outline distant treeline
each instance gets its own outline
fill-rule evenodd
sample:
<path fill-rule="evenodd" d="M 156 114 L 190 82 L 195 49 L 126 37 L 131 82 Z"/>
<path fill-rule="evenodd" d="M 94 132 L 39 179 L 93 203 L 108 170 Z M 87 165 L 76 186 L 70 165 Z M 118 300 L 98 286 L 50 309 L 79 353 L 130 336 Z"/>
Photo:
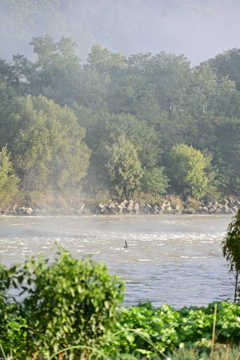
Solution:
<path fill-rule="evenodd" d="M 31 42 L 35 56 L 34 62 L 20 54 L 14 55 L 12 65 L 0 59 L 0 167 L 0 204 L 7 203 L 17 191 L 69 190 L 78 188 L 85 193 L 93 195 L 104 192 L 117 199 L 133 197 L 137 194 L 163 195 L 169 193 L 201 199 L 207 197 L 211 199 L 229 195 L 240 196 L 240 49 L 229 50 L 193 68 L 185 57 L 163 52 L 155 55 L 149 53 L 132 55 L 128 58 L 98 45 L 93 46 L 86 63 L 82 65 L 81 60 L 76 54 L 77 44 L 70 38 L 63 37 L 57 42 L 49 35 L 42 37 L 34 37 Z"/>

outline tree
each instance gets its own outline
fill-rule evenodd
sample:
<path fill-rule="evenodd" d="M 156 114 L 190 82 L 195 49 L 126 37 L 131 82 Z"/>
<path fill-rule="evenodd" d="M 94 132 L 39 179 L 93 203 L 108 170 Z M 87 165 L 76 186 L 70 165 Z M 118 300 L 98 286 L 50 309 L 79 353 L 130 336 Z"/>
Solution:
<path fill-rule="evenodd" d="M 25 91 L 30 94 L 36 96 L 40 94 L 52 99 L 56 102 L 62 105 L 72 105 L 76 98 L 78 93 L 79 83 L 81 83 L 80 75 L 81 65 L 81 58 L 75 54 L 77 46 L 76 42 L 67 37 L 62 37 L 58 42 L 54 42 L 53 37 L 48 34 L 42 37 L 33 37 L 30 44 L 34 46 L 33 51 L 38 57 L 34 63 L 28 60 L 22 55 L 18 54 L 14 56 L 16 77 L 25 81 Z"/>
<path fill-rule="evenodd" d="M 126 56 L 122 55 L 119 53 L 115 53 L 111 52 L 108 48 L 103 48 L 99 45 L 95 44 L 92 48 L 90 53 L 88 57 L 88 63 L 85 67 L 90 69 L 92 70 L 96 70 L 100 72 L 111 72 L 111 69 L 122 68 L 123 68 L 127 67 L 126 62 Z"/>
<path fill-rule="evenodd" d="M 216 164 L 219 170 L 218 176 L 220 181 L 220 190 L 227 194 L 239 196 L 240 192 L 240 120 L 236 118 L 228 119 L 230 118 L 226 118 L 216 127 L 215 134 L 215 140 L 212 146 L 214 149 L 214 159 L 213 157 L 214 164 Z"/>
<path fill-rule="evenodd" d="M 213 58 L 209 59 L 207 62 L 217 75 L 218 79 L 221 81 L 224 77 L 228 77 L 228 79 L 235 82 L 238 92 L 240 89 L 240 49 L 238 48 L 233 48 L 222 53 L 218 54 Z"/>
<path fill-rule="evenodd" d="M 140 181 L 142 177 L 143 173 L 140 162 L 138 158 L 137 152 L 133 145 L 125 137 L 123 134 L 118 140 L 109 150 L 109 160 L 106 167 L 109 175 L 110 183 L 111 187 L 117 194 L 121 198 L 129 198 L 140 186 Z"/>
<path fill-rule="evenodd" d="M 206 166 L 206 160 L 203 155 L 200 151 L 195 149 L 191 146 L 188 146 L 184 144 L 174 145 L 169 155 L 169 171 L 170 183 L 173 189 L 177 194 L 190 195 L 194 198 L 198 200 L 202 198 L 208 191 L 209 181 L 204 170 Z"/>
<path fill-rule="evenodd" d="M 83 141 L 86 131 L 77 124 L 77 120 L 72 110 L 66 107 L 63 108 L 42 96 L 37 98 L 29 96 L 26 98 L 21 98 L 17 99 L 9 111 L 8 119 L 3 125 L 0 134 L 0 142 L 7 141 L 10 150 L 12 154 L 12 160 L 17 173 L 21 180 L 21 185 L 28 190 L 59 189 L 70 188 L 79 185 L 81 178 L 85 176 L 87 168 L 89 164 L 90 151 Z"/>
<path fill-rule="evenodd" d="M 18 190 L 17 185 L 19 181 L 18 177 L 14 174 L 14 172 L 12 164 L 10 160 L 10 155 L 7 151 L 7 147 L 5 145 L 0 153 L 0 205 L 3 206 L 8 205 L 8 204 L 12 197 L 16 194 Z"/>
<path fill-rule="evenodd" d="M 151 170 L 160 163 L 160 154 L 161 156 L 160 140 L 157 132 L 144 121 L 137 118 L 133 115 L 129 114 L 112 114 L 108 112 L 96 113 L 86 108 L 74 105 L 74 109 L 80 125 L 86 128 L 86 136 L 85 140 L 88 146 L 92 151 L 91 161 L 86 179 L 87 187 L 94 183 L 93 187 L 95 190 L 100 187 L 104 190 L 108 181 L 108 176 L 105 170 L 109 159 L 109 155 L 105 148 L 112 148 L 113 144 L 118 142 L 119 138 L 123 135 L 133 146 L 137 152 L 138 158 L 141 163 L 141 166 L 147 171 Z"/>
<path fill-rule="evenodd" d="M 228 229 L 227 235 L 226 236 L 222 243 L 222 248 L 224 257 L 225 257 L 229 264 L 229 271 L 234 274 L 235 280 L 234 300 L 235 302 L 240 295 L 239 273 L 240 275 L 240 211 L 239 209 L 237 213 L 234 217 L 233 221 L 229 224 Z"/>
<path fill-rule="evenodd" d="M 143 191 L 147 193 L 149 192 L 156 193 L 161 195 L 166 193 L 166 188 L 169 186 L 168 183 L 169 180 L 164 173 L 165 170 L 164 167 L 154 167 L 152 170 L 148 169 L 144 169 L 143 177 L 142 178 L 141 183 L 141 187 Z"/>

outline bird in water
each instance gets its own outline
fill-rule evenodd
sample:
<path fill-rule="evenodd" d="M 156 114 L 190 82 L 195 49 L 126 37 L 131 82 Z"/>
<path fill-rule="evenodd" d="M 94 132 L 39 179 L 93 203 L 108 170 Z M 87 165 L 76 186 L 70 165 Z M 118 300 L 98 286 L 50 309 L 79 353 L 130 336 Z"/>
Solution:
<path fill-rule="evenodd" d="M 124 248 L 128 248 L 128 245 L 126 241 L 125 242 Z"/>

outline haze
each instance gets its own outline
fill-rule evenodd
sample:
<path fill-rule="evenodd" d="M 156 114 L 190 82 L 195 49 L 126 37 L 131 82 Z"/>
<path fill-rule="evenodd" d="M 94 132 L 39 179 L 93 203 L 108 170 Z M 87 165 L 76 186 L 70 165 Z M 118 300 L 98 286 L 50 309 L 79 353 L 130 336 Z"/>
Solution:
<path fill-rule="evenodd" d="M 61 36 L 68 36 L 73 38 L 79 46 L 79 53 L 84 62 L 85 62 L 93 44 L 99 44 L 113 51 L 128 55 L 144 52 L 158 53 L 161 51 L 170 52 L 178 55 L 183 54 L 191 61 L 192 65 L 196 65 L 228 49 L 240 47 L 239 31 L 240 27 L 239 17 L 240 11 L 240 3 L 236 0 L 181 0 L 134 0 L 130 2 L 125 0 L 70 0 L 43 1 L 39 0 L 18 0 L 17 5 L 14 1 L 0 0 L 0 18 L 2 26 L 0 41 L 0 58 L 12 61 L 12 56 L 18 52 L 28 57 L 32 56 L 32 47 L 28 45 L 33 36 L 42 36 L 49 32 L 57 41 Z"/>

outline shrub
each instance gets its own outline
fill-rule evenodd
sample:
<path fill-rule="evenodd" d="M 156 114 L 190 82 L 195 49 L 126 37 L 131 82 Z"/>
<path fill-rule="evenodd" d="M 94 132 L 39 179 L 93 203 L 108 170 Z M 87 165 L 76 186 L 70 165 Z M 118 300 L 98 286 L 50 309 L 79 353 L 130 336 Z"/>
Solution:
<path fill-rule="evenodd" d="M 92 346 L 98 343 L 103 335 L 109 330 L 114 329 L 116 322 L 116 312 L 123 298 L 124 284 L 118 277 L 110 275 L 105 265 L 95 263 L 88 257 L 81 260 L 74 259 L 68 251 L 61 249 L 56 260 L 49 265 L 49 260 L 38 257 L 34 257 L 27 261 L 21 266 L 15 266 L 8 270 L 0 267 L 0 273 L 2 288 L 2 299 L 7 298 L 6 302 L 1 304 L 2 312 L 6 320 L 0 324 L 1 340 L 7 352 L 9 350 L 9 333 L 14 331 L 16 342 L 12 341 L 10 345 L 18 355 L 18 359 L 26 359 L 25 351 L 29 354 L 41 354 L 46 357 L 69 346 L 83 345 Z M 20 299 L 7 297 L 7 290 L 14 286 L 24 298 Z M 24 328 L 25 342 L 20 344 L 19 326 Z M 11 323 L 11 328 L 8 332 L 5 326 Z M 74 349 L 75 354 L 82 351 Z M 10 308 L 15 307 L 13 312 Z"/>

